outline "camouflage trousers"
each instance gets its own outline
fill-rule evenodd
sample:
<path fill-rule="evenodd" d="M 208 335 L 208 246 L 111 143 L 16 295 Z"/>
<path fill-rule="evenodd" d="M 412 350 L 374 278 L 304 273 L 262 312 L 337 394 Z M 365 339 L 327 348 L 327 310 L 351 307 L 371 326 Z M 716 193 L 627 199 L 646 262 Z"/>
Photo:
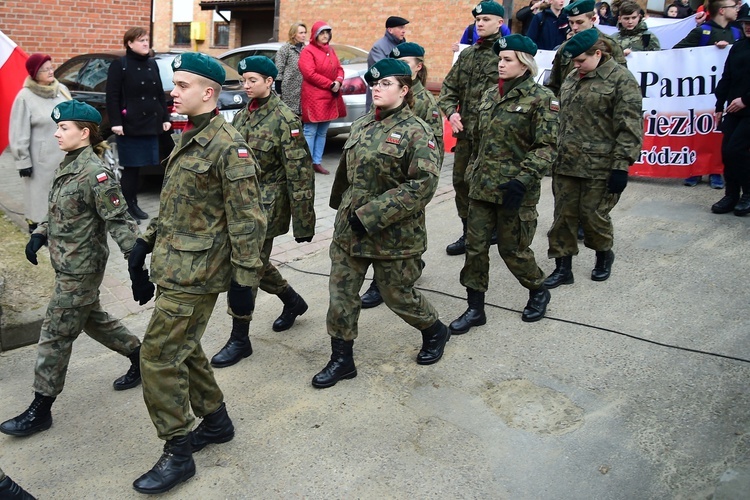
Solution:
<path fill-rule="evenodd" d="M 474 156 L 474 142 L 467 139 L 458 139 L 455 148 L 452 181 L 455 193 L 455 202 L 458 214 L 460 218 L 464 219 L 468 217 L 469 205 L 469 185 L 465 178 L 466 171 L 470 162 Z"/>
<path fill-rule="evenodd" d="M 467 230 L 465 262 L 460 275 L 460 283 L 466 287 L 483 292 L 488 290 L 489 258 L 490 241 L 493 228 L 497 227 L 498 250 L 507 267 L 523 287 L 532 290 L 538 289 L 543 283 L 545 275 L 536 262 L 534 253 L 530 246 L 535 234 L 537 223 L 537 212 L 535 207 L 521 207 L 519 211 L 510 211 L 497 204 L 471 199 L 467 224 Z"/>
<path fill-rule="evenodd" d="M 326 319 L 328 332 L 332 337 L 347 340 L 354 340 L 358 335 L 358 322 L 361 306 L 360 291 L 368 268 L 372 264 L 374 276 L 386 305 L 390 309 L 408 324 L 422 331 L 433 325 L 439 318 L 438 313 L 432 305 L 413 285 L 421 275 L 420 256 L 401 259 L 385 260 L 350 256 L 343 248 L 333 241 L 330 247 L 331 269 L 329 284 L 330 301 Z"/>
<path fill-rule="evenodd" d="M 548 233 L 549 246 L 548 257 L 554 258 L 578 255 L 577 231 L 579 220 L 584 230 L 584 245 L 596 251 L 607 251 L 613 247 L 613 228 L 610 213 L 619 200 L 620 195 L 607 192 L 607 179 L 589 179 L 555 174 L 552 178 L 552 187 L 555 201 L 553 225 Z"/>
<path fill-rule="evenodd" d="M 201 345 L 201 340 L 219 294 L 194 294 L 158 287 L 153 314 L 145 334 L 141 350 L 141 370 L 144 400 L 159 438 L 166 440 L 187 435 L 192 427 L 194 419 L 190 412 L 191 407 L 196 416 L 202 417 L 217 410 L 225 398 L 216 382 L 214 375 Z"/>
<path fill-rule="evenodd" d="M 73 343 L 82 331 L 94 340 L 124 356 L 131 354 L 140 345 L 140 341 L 118 320 L 110 317 L 103 309 L 99 301 L 99 287 L 103 281 L 104 273 L 76 275 L 56 272 L 55 285 L 41 329 L 35 371 L 34 390 L 46 396 L 55 397 L 62 392 L 65 381 Z"/>

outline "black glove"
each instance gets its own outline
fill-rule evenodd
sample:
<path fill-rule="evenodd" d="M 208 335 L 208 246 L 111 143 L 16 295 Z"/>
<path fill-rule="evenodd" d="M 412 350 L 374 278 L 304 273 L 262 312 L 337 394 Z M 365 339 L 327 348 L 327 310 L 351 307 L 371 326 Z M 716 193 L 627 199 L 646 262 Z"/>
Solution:
<path fill-rule="evenodd" d="M 254 309 L 254 301 L 252 291 L 252 287 L 240 285 L 234 281 L 232 281 L 227 295 L 229 307 L 233 313 L 239 316 L 247 316 L 251 315 Z"/>
<path fill-rule="evenodd" d="M 502 206 L 509 210 L 516 211 L 519 210 L 524 196 L 526 192 L 526 186 L 515 178 L 510 181 L 502 184 L 498 186 L 498 189 L 505 190 Z"/>
<path fill-rule="evenodd" d="M 138 237 L 134 246 L 130 252 L 128 260 L 128 265 L 129 269 L 139 270 L 144 268 L 145 264 L 146 255 L 151 252 L 151 249 L 146 241 Z"/>
<path fill-rule="evenodd" d="M 624 190 L 627 184 L 628 178 L 628 172 L 623 170 L 612 170 L 607 185 L 609 193 L 616 194 L 621 194 Z"/>
<path fill-rule="evenodd" d="M 25 253 L 27 260 L 34 265 L 38 265 L 38 262 L 36 254 L 39 250 L 47 241 L 47 237 L 41 234 L 36 233 L 31 235 L 30 239 L 26 246 Z"/>
<path fill-rule="evenodd" d="M 133 294 L 133 299 L 141 305 L 145 304 L 153 298 L 155 290 L 154 284 L 149 281 L 149 275 L 147 270 L 142 268 L 129 268 L 131 287 Z"/>
<path fill-rule="evenodd" d="M 310 236 L 308 237 L 295 238 L 295 241 L 298 243 L 312 242 L 313 236 Z"/>
<path fill-rule="evenodd" d="M 348 221 L 351 227 L 353 232 L 359 236 L 365 236 L 367 233 L 366 229 L 359 218 L 356 214 L 357 213 L 353 213 L 348 217 Z"/>
<path fill-rule="evenodd" d="M 274 85 L 275 90 L 276 94 L 280 96 L 281 95 L 282 87 L 282 81 L 280 80 L 275 80 Z"/>
<path fill-rule="evenodd" d="M 19 175 L 21 178 L 26 177 L 31 177 L 33 172 L 33 167 L 30 167 L 18 170 Z"/>

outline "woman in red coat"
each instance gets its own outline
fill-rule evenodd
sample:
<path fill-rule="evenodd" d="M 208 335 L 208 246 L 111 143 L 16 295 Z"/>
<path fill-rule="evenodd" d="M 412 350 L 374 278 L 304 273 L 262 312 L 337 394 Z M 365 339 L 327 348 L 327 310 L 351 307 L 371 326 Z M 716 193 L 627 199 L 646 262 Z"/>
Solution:
<path fill-rule="evenodd" d="M 304 127 L 304 135 L 311 152 L 315 171 L 324 174 L 330 173 L 321 165 L 327 130 L 331 121 L 337 118 L 346 116 L 346 110 L 341 92 L 341 86 L 344 79 L 344 71 L 333 49 L 329 44 L 332 36 L 332 28 L 323 21 L 316 21 L 311 31 L 310 44 L 303 49 L 299 59 L 299 68 L 303 78 L 301 93 L 301 110 Z"/>

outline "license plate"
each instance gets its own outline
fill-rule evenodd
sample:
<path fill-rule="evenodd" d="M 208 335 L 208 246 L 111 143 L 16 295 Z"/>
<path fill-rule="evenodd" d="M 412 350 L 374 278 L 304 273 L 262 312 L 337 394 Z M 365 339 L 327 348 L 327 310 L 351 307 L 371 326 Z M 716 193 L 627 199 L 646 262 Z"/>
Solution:
<path fill-rule="evenodd" d="M 234 117 L 237 113 L 240 110 L 233 109 L 229 109 L 231 110 L 220 110 L 221 115 L 224 117 L 227 122 L 231 123 Z"/>

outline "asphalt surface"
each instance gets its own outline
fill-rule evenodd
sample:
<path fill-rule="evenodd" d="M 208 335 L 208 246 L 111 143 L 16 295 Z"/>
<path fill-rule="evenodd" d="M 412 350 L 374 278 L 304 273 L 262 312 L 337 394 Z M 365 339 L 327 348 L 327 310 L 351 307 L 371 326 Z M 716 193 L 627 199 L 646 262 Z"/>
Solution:
<path fill-rule="evenodd" d="M 704 183 L 690 189 L 676 179 L 632 179 L 613 215 L 616 232 L 614 273 L 607 282 L 589 280 L 595 253 L 584 247 L 574 261 L 575 284 L 553 289 L 547 318 L 531 325 L 519 320 L 527 295 L 493 251 L 487 305 L 488 324 L 451 338 L 442 361 L 429 367 L 415 364 L 421 336 L 383 306 L 362 311 L 354 352 L 359 375 L 322 391 L 312 388 L 309 379 L 327 363 L 331 348 L 326 331 L 328 249 L 334 212 L 326 206 L 332 176 L 316 175 L 318 233 L 311 244 L 297 245 L 290 235 L 278 238 L 274 255 L 283 274 L 311 306 L 288 333 L 274 333 L 270 326 L 283 307 L 277 298 L 260 292 L 251 329 L 254 355 L 235 366 L 215 371 L 237 431 L 234 441 L 196 453 L 197 476 L 162 496 L 169 498 L 525 498 L 581 499 L 686 498 L 744 499 L 750 497 L 750 351 L 746 284 L 750 271 L 747 218 L 712 215 L 708 207 L 722 195 Z M 154 464 L 162 451 L 138 389 L 114 393 L 110 383 L 127 370 L 127 360 L 82 335 L 75 345 L 65 389 L 53 407 L 54 425 L 47 431 L 24 439 L 0 435 L 0 466 L 38 498 L 138 498 L 130 483 Z M 417 283 L 448 323 L 466 309 L 465 292 L 458 279 L 464 258 L 446 256 L 444 249 L 461 231 L 450 186 L 452 155 L 447 155 L 438 193 L 427 210 L 429 242 L 424 273 Z M 31 402 L 35 346 L 0 353 L 0 421 L 21 413 Z M 154 303 L 139 307 L 130 297 L 125 262 L 113 251 L 102 296 L 106 308 L 142 337 Z M 550 179 L 544 178 L 538 229 L 532 246 L 545 273 L 555 266 L 546 256 L 546 233 L 552 222 Z M 225 344 L 231 324 L 222 295 L 203 339 L 209 357 Z M 0 204 L 8 214 L 18 210 L 18 183 L 7 153 L 0 157 Z M 158 186 L 145 185 L 140 206 L 152 214 L 158 210 Z M 343 140 L 331 140 L 323 165 L 334 172 Z"/>

